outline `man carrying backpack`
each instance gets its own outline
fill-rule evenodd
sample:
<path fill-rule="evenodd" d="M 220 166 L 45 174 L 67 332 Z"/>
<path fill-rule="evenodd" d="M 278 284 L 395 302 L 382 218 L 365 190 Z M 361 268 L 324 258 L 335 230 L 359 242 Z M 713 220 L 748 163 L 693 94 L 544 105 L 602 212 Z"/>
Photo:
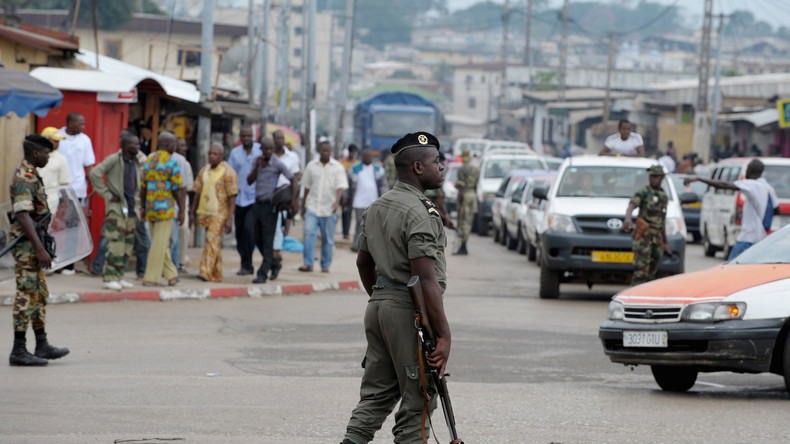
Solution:
<path fill-rule="evenodd" d="M 759 159 L 754 159 L 747 166 L 744 180 L 737 180 L 731 183 L 729 182 L 698 177 L 689 177 L 684 180 L 685 185 L 695 181 L 699 181 L 719 189 L 730 189 L 739 191 L 743 194 L 746 201 L 743 206 L 741 218 L 741 229 L 735 244 L 731 250 L 728 260 L 732 260 L 755 243 L 763 239 L 770 229 L 773 215 L 779 204 L 778 198 L 774 189 L 765 179 L 761 177 L 764 170 L 764 165 Z"/>

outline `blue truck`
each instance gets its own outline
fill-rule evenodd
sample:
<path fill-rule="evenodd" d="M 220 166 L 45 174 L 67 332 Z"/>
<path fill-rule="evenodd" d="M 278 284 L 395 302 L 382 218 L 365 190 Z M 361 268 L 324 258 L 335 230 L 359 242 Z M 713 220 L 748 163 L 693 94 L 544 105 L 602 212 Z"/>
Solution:
<path fill-rule="evenodd" d="M 436 135 L 438 123 L 438 109 L 436 105 L 416 94 L 401 92 L 385 92 L 364 98 L 356 106 L 354 114 L 354 141 L 362 147 L 367 145 L 371 147 L 375 156 L 379 156 L 382 149 L 388 149 L 403 135 L 410 132 L 425 131 Z"/>

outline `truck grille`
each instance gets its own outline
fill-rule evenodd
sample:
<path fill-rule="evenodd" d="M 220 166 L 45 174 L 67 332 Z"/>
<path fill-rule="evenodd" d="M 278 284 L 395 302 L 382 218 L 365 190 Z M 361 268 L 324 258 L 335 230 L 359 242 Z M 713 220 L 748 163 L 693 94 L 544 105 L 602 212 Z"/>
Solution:
<path fill-rule="evenodd" d="M 655 323 L 662 323 L 675 322 L 679 321 L 682 307 L 651 307 L 641 306 L 637 307 L 631 306 L 625 306 L 624 319 L 632 322 Z"/>
<path fill-rule="evenodd" d="M 571 255 L 586 256 L 591 256 L 592 251 L 620 252 L 626 253 L 633 251 L 630 249 L 625 249 L 606 247 L 573 247 L 571 251 Z"/>
<path fill-rule="evenodd" d="M 599 234 L 618 234 L 622 233 L 623 216 L 594 216 L 576 216 L 575 220 L 582 233 Z M 609 226 L 609 221 L 617 219 L 620 223 L 614 227 Z"/>

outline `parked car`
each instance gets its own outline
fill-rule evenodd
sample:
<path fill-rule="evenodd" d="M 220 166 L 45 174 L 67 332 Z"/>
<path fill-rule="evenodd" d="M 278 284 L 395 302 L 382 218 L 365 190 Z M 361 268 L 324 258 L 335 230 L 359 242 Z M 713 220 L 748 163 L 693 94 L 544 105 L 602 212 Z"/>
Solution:
<path fill-rule="evenodd" d="M 518 151 L 530 154 L 537 154 L 526 143 L 513 141 L 499 140 L 488 140 L 483 150 L 483 158 L 487 154 L 497 152 L 503 152 Z"/>
<path fill-rule="evenodd" d="M 549 181 L 537 181 L 529 193 L 532 200 L 528 207 L 523 221 L 520 225 L 522 239 L 524 239 L 526 244 L 526 252 L 528 261 L 536 261 L 540 252 L 540 239 L 542 234 L 546 228 L 544 214 L 547 200 L 535 197 L 535 190 L 539 188 L 543 189 L 538 194 L 547 194 L 549 188 L 554 181 L 556 172 Z"/>
<path fill-rule="evenodd" d="M 713 256 L 718 251 L 724 250 L 727 258 L 740 232 L 740 228 L 742 209 L 745 202 L 745 196 L 741 193 L 734 190 L 718 189 L 710 186 L 703 197 L 700 220 L 700 229 L 705 256 Z M 782 158 L 760 158 L 765 167 L 762 177 L 773 186 L 779 199 L 779 214 L 773 217 L 771 230 L 779 229 L 790 222 L 790 159 Z M 712 179 L 730 182 L 744 178 L 747 165 L 754 158 L 731 158 L 720 161 L 712 173 Z"/>
<path fill-rule="evenodd" d="M 525 254 L 527 251 L 527 243 L 523 234 L 522 225 L 528 221 L 526 217 L 529 207 L 535 203 L 535 199 L 532 193 L 536 185 L 545 185 L 551 183 L 555 173 L 546 171 L 535 171 L 526 176 L 523 181 L 519 184 L 513 193 L 509 202 L 506 202 L 506 208 L 504 212 L 503 225 L 503 244 L 512 250 L 517 250 L 519 254 Z"/>
<path fill-rule="evenodd" d="M 483 152 L 486 145 L 489 141 L 487 139 L 467 138 L 460 138 L 455 140 L 452 150 L 453 157 L 460 157 L 463 150 L 467 148 L 470 152 L 470 155 L 474 158 L 482 157 Z"/>
<path fill-rule="evenodd" d="M 514 193 L 518 187 L 532 172 L 532 170 L 518 169 L 509 172 L 502 181 L 500 188 L 496 191 L 492 206 L 492 219 L 493 241 L 505 245 L 506 239 L 504 235 L 504 219 L 506 211 Z"/>
<path fill-rule="evenodd" d="M 444 195 L 444 200 L 447 211 L 450 213 L 457 210 L 457 203 L 458 191 L 455 186 L 458 178 L 458 170 L 462 164 L 461 162 L 455 162 L 453 163 L 448 163 L 446 167 L 445 178 L 442 188 Z"/>
<path fill-rule="evenodd" d="M 563 163 L 563 159 L 557 157 L 549 156 L 542 156 L 547 165 L 547 169 L 553 171 L 557 171 Z"/>
<path fill-rule="evenodd" d="M 599 327 L 599 336 L 605 353 L 612 362 L 630 365 L 650 365 L 656 382 L 663 390 L 683 392 L 693 387 L 699 372 L 731 371 L 741 373 L 757 373 L 768 372 L 783 376 L 786 387 L 790 390 L 790 243 L 790 226 L 786 226 L 754 245 L 728 263 L 703 271 L 664 278 L 630 288 L 615 295 L 609 306 L 608 320 Z"/>
<path fill-rule="evenodd" d="M 476 191 L 477 205 L 476 225 L 478 234 L 485 237 L 488 233 L 492 217 L 492 207 L 495 195 L 507 173 L 516 169 L 546 170 L 548 166 L 543 156 L 527 153 L 522 150 L 493 151 L 484 156 L 481 162 L 479 172 L 479 178 Z"/>
<path fill-rule="evenodd" d="M 681 205 L 687 232 L 695 243 L 701 241 L 700 226 L 700 211 L 703 197 L 709 186 L 701 182 L 693 182 L 687 185 L 683 183 L 685 178 L 694 176 L 683 174 L 671 174 L 671 178 L 677 192 L 681 195 L 685 193 L 693 193 L 698 199 L 694 202 L 684 203 Z"/>
<path fill-rule="evenodd" d="M 585 283 L 590 286 L 596 283 L 630 283 L 633 271 L 632 235 L 623 231 L 623 223 L 626 209 L 633 193 L 648 184 L 647 168 L 657 164 L 655 160 L 643 158 L 628 158 L 588 156 L 567 158 L 558 172 L 555 184 L 547 191 L 536 189 L 535 197 L 547 200 L 544 219 L 546 228 L 541 237 L 540 283 L 539 294 L 541 298 L 559 298 L 561 283 Z M 665 276 L 684 272 L 686 231 L 678 196 L 671 181 L 664 178 L 662 186 L 667 195 L 666 231 L 668 244 L 674 255 L 663 257 L 657 273 Z"/>

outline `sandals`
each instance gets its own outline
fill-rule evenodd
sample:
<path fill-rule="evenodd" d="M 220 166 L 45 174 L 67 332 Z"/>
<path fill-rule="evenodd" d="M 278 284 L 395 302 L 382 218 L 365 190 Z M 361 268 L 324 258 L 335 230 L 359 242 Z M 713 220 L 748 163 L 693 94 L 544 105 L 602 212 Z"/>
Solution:
<path fill-rule="evenodd" d="M 177 277 L 168 280 L 168 286 L 174 286 L 181 280 Z"/>
<path fill-rule="evenodd" d="M 313 271 L 313 267 L 307 265 L 303 265 L 298 268 L 298 271 L 305 272 L 311 272 Z"/>

